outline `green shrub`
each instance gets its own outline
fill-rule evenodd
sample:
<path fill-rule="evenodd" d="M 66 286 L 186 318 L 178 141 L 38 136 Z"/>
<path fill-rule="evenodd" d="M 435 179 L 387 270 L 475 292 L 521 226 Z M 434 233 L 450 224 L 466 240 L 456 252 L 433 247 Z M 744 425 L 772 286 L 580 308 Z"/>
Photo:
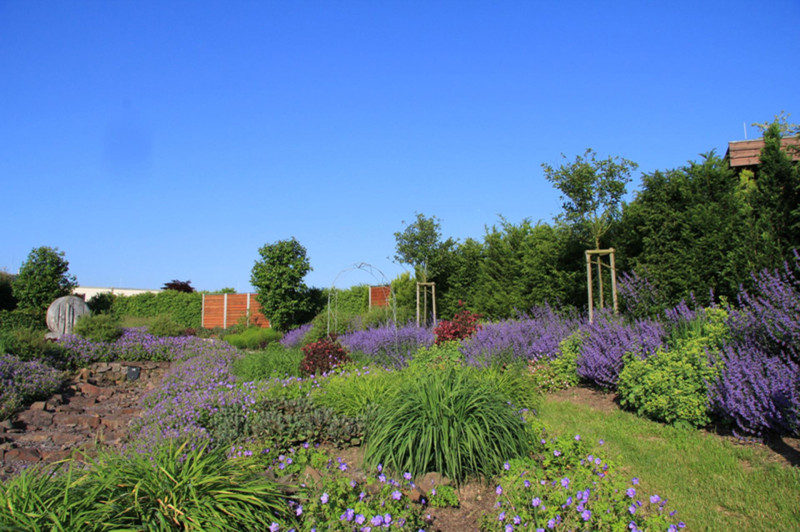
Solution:
<path fill-rule="evenodd" d="M 415 477 L 424 473 L 436 471 L 459 483 L 472 476 L 490 478 L 501 470 L 503 460 L 524 455 L 527 448 L 526 424 L 517 411 L 471 372 L 451 368 L 447 370 L 422 372 L 414 379 L 406 380 L 397 394 L 383 403 L 375 418 L 370 423 L 366 441 L 365 460 L 367 465 L 374 467 L 381 464 L 395 471 L 409 472 Z"/>
<path fill-rule="evenodd" d="M 704 313 L 671 337 L 671 342 L 666 350 L 660 349 L 653 355 L 643 360 L 628 356 L 620 375 L 618 387 L 621 405 L 651 419 L 668 423 L 687 423 L 693 426 L 706 426 L 711 420 L 707 392 L 707 383 L 717 381 L 720 370 L 716 354 L 729 334 L 725 321 L 728 314 L 724 309 L 707 309 Z"/>
<path fill-rule="evenodd" d="M 375 368 L 364 370 L 357 370 L 331 376 L 320 382 L 320 387 L 313 390 L 312 397 L 316 404 L 333 409 L 336 413 L 353 417 L 360 416 L 368 416 L 378 404 L 391 398 L 396 391 L 398 379 L 397 373 Z"/>
<path fill-rule="evenodd" d="M 154 336 L 163 337 L 174 337 L 183 336 L 185 333 L 187 328 L 176 322 L 170 316 L 164 315 L 155 318 L 151 321 L 147 329 L 148 333 Z"/>
<path fill-rule="evenodd" d="M 92 313 L 97 314 L 106 313 L 110 313 L 116 296 L 110 292 L 103 292 L 95 295 L 88 300 L 87 303 Z"/>
<path fill-rule="evenodd" d="M 441 369 L 457 367 L 463 365 L 464 357 L 459 349 L 460 345 L 460 341 L 455 340 L 447 342 L 436 344 L 418 349 L 409 363 L 409 368 L 414 369 L 422 368 L 435 369 Z"/>
<path fill-rule="evenodd" d="M 271 343 L 279 341 L 283 335 L 277 330 L 270 328 L 251 327 L 245 329 L 241 332 L 237 333 L 224 335 L 223 340 L 240 349 L 248 349 L 250 350 L 263 349 Z"/>
<path fill-rule="evenodd" d="M 75 334 L 89 340 L 96 342 L 113 342 L 122 335 L 123 331 L 117 318 L 109 314 L 95 314 L 91 315 L 86 315 L 78 319 L 73 330 Z"/>
<path fill-rule="evenodd" d="M 502 399 L 516 408 L 530 410 L 536 408 L 539 402 L 540 396 L 536 387 L 536 381 L 528 371 L 524 362 L 518 362 L 506 367 L 494 366 L 484 369 L 469 368 L 465 369 L 474 373 L 476 379 L 487 386 Z"/>
<path fill-rule="evenodd" d="M 47 339 L 45 335 L 49 331 L 36 328 L 23 327 L 7 330 L 0 330 L 0 354 L 14 354 L 22 360 L 34 360 L 58 358 L 61 355 L 62 351 L 59 345 Z"/>
<path fill-rule="evenodd" d="M 572 387 L 578 384 L 580 379 L 577 373 L 577 361 L 580 355 L 582 336 L 580 332 L 576 332 L 561 341 L 557 355 L 552 359 L 543 358 L 530 365 L 530 370 L 536 387 L 540 392 L 548 393 Z"/>
<path fill-rule="evenodd" d="M 344 447 L 352 445 L 360 445 L 366 428 L 366 421 L 364 417 L 358 416 L 351 417 L 338 414 L 332 409 L 317 405 L 308 396 L 291 399 L 270 399 L 260 402 L 257 406 L 257 412 L 249 415 L 245 425 L 226 430 L 228 434 L 234 434 L 236 428 L 240 429 L 239 435 L 247 434 L 262 440 L 269 440 L 282 449 L 287 449 L 305 442 L 318 443 L 329 443 L 338 447 Z M 220 426 L 211 421 L 212 435 L 220 438 Z M 241 423 L 233 414 L 229 418 L 231 424 Z"/>
<path fill-rule="evenodd" d="M 207 452 L 206 446 L 177 445 L 171 442 L 160 447 L 154 453 L 103 453 L 87 466 L 57 466 L 55 472 L 45 468 L 31 468 L 0 487 L 0 529 L 17 531 L 104 531 L 108 530 L 199 531 L 267 530 L 274 521 L 284 530 L 295 523 L 285 502 L 286 489 L 261 474 L 260 470 L 236 460 L 228 460 L 224 449 Z"/>
<path fill-rule="evenodd" d="M 129 316 L 141 318 L 155 318 L 161 316 L 168 316 L 184 328 L 197 328 L 201 326 L 202 316 L 202 293 L 187 293 L 170 290 L 157 293 L 145 293 L 132 296 L 115 296 L 111 309 L 112 314 L 121 318 Z"/>
<path fill-rule="evenodd" d="M 303 354 L 300 348 L 286 348 L 276 341 L 267 345 L 265 349 L 249 353 L 233 362 L 232 373 L 241 381 L 258 381 L 267 379 L 271 377 L 300 376 L 299 366 L 303 358 Z"/>

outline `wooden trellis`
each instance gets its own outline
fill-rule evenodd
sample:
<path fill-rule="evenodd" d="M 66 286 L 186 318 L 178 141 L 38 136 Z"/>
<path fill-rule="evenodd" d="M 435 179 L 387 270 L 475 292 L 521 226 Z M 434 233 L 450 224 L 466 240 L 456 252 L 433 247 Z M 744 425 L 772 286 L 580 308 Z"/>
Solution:
<path fill-rule="evenodd" d="M 599 296 L 599 307 L 603 308 L 605 304 L 603 284 L 603 267 L 608 268 L 610 272 L 612 296 L 614 313 L 618 313 L 618 304 L 616 282 L 615 253 L 614 247 L 604 250 L 588 250 L 585 252 L 586 256 L 587 272 L 587 284 L 589 308 L 589 322 L 593 323 L 593 314 L 594 306 L 592 266 L 597 266 L 597 280 Z M 609 256 L 609 264 L 603 263 L 602 257 Z"/>
<path fill-rule="evenodd" d="M 435 283 L 431 282 L 416 282 L 416 310 L 417 326 L 420 327 L 420 287 L 423 287 L 424 291 L 424 313 L 426 316 L 425 320 L 427 326 L 427 300 L 428 288 L 431 288 L 432 299 L 433 324 L 435 328 L 437 322 L 436 315 L 436 306 Z"/>

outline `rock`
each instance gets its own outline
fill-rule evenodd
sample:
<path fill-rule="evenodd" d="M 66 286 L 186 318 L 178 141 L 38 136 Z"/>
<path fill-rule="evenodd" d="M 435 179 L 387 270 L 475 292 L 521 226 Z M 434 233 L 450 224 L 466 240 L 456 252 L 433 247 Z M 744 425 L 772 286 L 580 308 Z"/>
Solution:
<path fill-rule="evenodd" d="M 15 448 L 5 452 L 4 460 L 7 461 L 17 460 L 25 462 L 35 463 L 40 461 L 41 457 L 37 449 L 27 448 Z"/>
<path fill-rule="evenodd" d="M 39 410 L 39 411 L 47 409 L 46 408 L 46 403 L 43 401 L 37 401 L 33 403 L 29 406 L 29 410 L 33 410 L 34 411 Z"/>
<path fill-rule="evenodd" d="M 77 296 L 63 296 L 52 302 L 47 311 L 46 320 L 49 330 L 55 334 L 59 338 L 66 334 L 71 334 L 78 319 L 82 316 L 90 314 L 90 309 L 83 299 Z"/>
<path fill-rule="evenodd" d="M 426 494 L 431 488 L 439 486 L 447 486 L 451 483 L 449 479 L 439 473 L 435 472 L 429 472 L 423 476 L 417 484 Z"/>

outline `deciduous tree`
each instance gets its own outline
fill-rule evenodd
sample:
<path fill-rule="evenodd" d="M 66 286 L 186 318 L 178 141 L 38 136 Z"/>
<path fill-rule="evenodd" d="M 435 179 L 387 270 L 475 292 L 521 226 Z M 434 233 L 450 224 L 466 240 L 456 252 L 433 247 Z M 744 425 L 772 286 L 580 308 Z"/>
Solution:
<path fill-rule="evenodd" d="M 251 274 L 251 283 L 257 290 L 256 300 L 261 304 L 263 313 L 270 321 L 273 327 L 282 331 L 289 330 L 292 326 L 300 324 L 302 319 L 306 318 L 311 309 L 310 292 L 303 280 L 307 273 L 312 270 L 304 247 L 293 237 L 291 239 L 278 241 L 272 244 L 265 245 L 259 249 L 260 260 L 256 261 Z"/>
<path fill-rule="evenodd" d="M 42 246 L 31 251 L 26 260 L 22 265 L 12 285 L 13 296 L 18 300 L 18 309 L 36 316 L 43 318 L 49 305 L 57 298 L 70 294 L 77 285 L 77 281 L 74 275 L 69 274 L 69 264 L 65 257 L 65 253 L 57 248 Z"/>

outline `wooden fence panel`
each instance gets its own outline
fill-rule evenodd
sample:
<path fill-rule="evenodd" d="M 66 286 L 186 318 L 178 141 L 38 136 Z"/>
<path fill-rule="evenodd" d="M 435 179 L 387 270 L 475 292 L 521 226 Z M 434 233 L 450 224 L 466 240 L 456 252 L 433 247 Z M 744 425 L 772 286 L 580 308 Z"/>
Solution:
<path fill-rule="evenodd" d="M 255 294 L 251 293 L 244 294 L 226 294 L 204 295 L 203 300 L 202 326 L 207 329 L 216 327 L 227 328 L 234 326 L 249 313 L 249 324 L 265 328 L 271 327 L 269 321 L 261 312 L 261 307 L 255 299 Z"/>

